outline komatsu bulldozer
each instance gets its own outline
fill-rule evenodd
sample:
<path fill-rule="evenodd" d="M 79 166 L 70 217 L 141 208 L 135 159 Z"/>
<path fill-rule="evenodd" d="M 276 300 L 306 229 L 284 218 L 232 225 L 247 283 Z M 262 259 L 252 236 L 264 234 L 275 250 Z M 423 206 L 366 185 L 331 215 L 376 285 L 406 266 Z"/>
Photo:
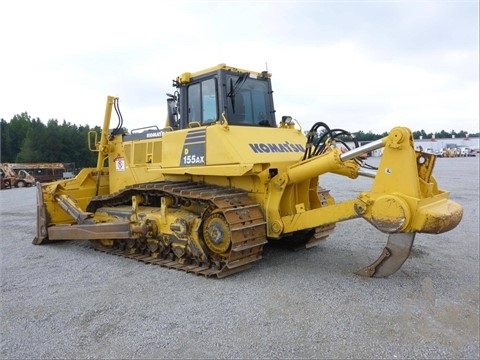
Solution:
<path fill-rule="evenodd" d="M 173 81 L 174 93 L 167 95 L 167 117 L 165 127 L 154 126 L 125 131 L 118 98 L 108 96 L 101 134 L 89 132 L 88 147 L 99 154 L 96 167 L 82 169 L 75 178 L 37 185 L 37 234 L 32 243 L 41 244 L 67 240 L 83 241 L 98 250 L 157 265 L 206 276 L 224 277 L 245 270 L 261 258 L 265 244 L 274 242 L 286 244 L 297 249 L 312 247 L 328 237 L 338 222 L 361 217 L 388 236 L 387 244 L 376 261 L 357 272 L 361 275 L 379 277 L 389 276 L 398 270 L 409 256 L 416 233 L 439 234 L 455 228 L 462 218 L 463 207 L 449 199 L 449 192 L 440 189 L 433 175 L 435 155 L 415 150 L 411 131 L 404 127 L 395 127 L 384 138 L 359 146 L 354 136 L 345 130 L 332 128 L 319 121 L 307 132 L 303 132 L 298 122 L 288 115 L 276 122 L 270 73 L 250 71 L 221 64 L 202 71 L 182 74 Z M 372 178 L 371 188 L 361 191 L 353 199 L 337 202 L 321 184 L 321 177 L 328 172 L 353 179 L 360 176 Z M 363 155 L 378 149 L 383 151 L 378 167 L 368 166 Z M 118 125 L 110 126 L 113 109 L 117 113 Z"/>

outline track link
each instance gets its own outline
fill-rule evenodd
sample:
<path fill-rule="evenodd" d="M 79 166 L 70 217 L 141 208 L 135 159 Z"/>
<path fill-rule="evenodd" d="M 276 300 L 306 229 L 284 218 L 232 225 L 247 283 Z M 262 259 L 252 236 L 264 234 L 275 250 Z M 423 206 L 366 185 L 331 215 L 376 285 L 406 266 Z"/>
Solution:
<path fill-rule="evenodd" d="M 267 243 L 266 234 L 266 224 L 259 204 L 252 201 L 246 191 L 199 183 L 187 182 L 183 183 L 159 182 L 130 186 L 117 193 L 93 198 L 87 211 L 94 211 L 103 206 L 113 206 L 127 203 L 133 194 L 148 194 L 148 196 L 169 196 L 179 199 L 201 202 L 218 211 L 223 215 L 229 226 L 231 239 L 231 248 L 227 257 L 222 259 L 221 263 L 213 261 L 208 264 L 201 264 L 195 259 L 179 258 L 171 251 L 161 258 L 152 256 L 144 251 L 128 249 L 122 250 L 104 246 L 100 242 L 92 241 L 91 246 L 96 250 L 158 266 L 179 270 L 209 277 L 214 276 L 221 278 L 243 271 L 251 267 L 252 263 L 262 258 L 263 246 Z"/>

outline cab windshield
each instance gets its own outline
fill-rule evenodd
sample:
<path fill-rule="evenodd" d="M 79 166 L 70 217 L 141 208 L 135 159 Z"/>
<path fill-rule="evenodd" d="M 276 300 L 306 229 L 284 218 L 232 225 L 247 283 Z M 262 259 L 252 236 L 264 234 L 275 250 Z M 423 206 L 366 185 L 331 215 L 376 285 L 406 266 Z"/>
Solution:
<path fill-rule="evenodd" d="M 268 111 L 268 84 L 266 81 L 252 78 L 247 73 L 236 76 L 232 75 L 227 75 L 227 85 L 228 89 L 227 96 L 227 111 L 229 115 L 228 120 L 230 124 L 239 124 L 269 126 Z"/>

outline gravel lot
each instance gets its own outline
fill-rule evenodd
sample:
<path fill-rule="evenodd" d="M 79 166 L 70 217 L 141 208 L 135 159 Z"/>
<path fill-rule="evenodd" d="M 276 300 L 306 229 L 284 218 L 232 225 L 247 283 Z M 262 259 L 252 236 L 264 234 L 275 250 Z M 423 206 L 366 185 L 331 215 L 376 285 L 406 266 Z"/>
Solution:
<path fill-rule="evenodd" d="M 326 242 L 312 249 L 297 252 L 267 247 L 264 258 L 248 271 L 222 279 L 211 279 L 145 264 L 91 250 L 73 242 L 36 246 L 31 244 L 35 231 L 35 191 L 31 188 L 0 191 L 1 227 L 1 357 L 5 359 L 103 358 L 160 358 L 164 359 L 263 358 L 386 358 L 390 359 L 421 358 L 479 358 L 479 157 L 471 158 L 438 159 L 434 174 L 441 188 L 451 191 L 451 198 L 464 206 L 464 218 L 457 228 L 445 234 L 436 235 L 418 234 L 411 255 L 400 271 L 386 279 L 361 278 L 353 272 L 377 258 L 387 238 L 362 219 L 340 223 Z M 369 188 L 370 179 L 351 180 L 329 175 L 321 178 L 321 184 L 329 189 L 337 201 L 354 197 L 357 192 Z"/>

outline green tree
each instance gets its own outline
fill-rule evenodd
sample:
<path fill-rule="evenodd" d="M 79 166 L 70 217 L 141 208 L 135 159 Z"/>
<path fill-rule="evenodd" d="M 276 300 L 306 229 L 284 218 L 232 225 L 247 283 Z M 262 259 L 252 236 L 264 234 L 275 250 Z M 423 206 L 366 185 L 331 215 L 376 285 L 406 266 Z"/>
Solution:
<path fill-rule="evenodd" d="M 10 127 L 6 120 L 1 119 L 0 128 L 0 142 L 1 146 L 0 153 L 0 162 L 13 162 L 15 155 L 12 150 L 12 147 L 10 133 Z"/>
<path fill-rule="evenodd" d="M 441 132 L 436 132 L 435 135 L 436 138 L 450 138 L 451 136 L 452 135 L 444 130 L 439 131 Z"/>
<path fill-rule="evenodd" d="M 22 145 L 27 135 L 28 130 L 31 126 L 31 119 L 29 115 L 25 112 L 19 115 L 15 115 L 11 120 L 8 126 L 6 133 L 7 138 L 5 144 L 2 137 L 2 154 L 7 154 L 9 159 L 4 159 L 2 155 L 2 161 L 7 162 L 5 161 L 13 162 L 20 151 Z M 7 146 L 9 148 L 3 148 Z M 3 128 L 2 133 L 3 135 Z"/>
<path fill-rule="evenodd" d="M 374 134 L 370 131 L 367 133 L 366 133 L 362 131 L 359 131 L 355 133 L 354 134 L 356 138 L 359 142 L 364 142 L 377 140 L 387 135 L 387 133 L 381 134 Z"/>
<path fill-rule="evenodd" d="M 423 129 L 419 131 L 414 131 L 412 132 L 414 139 L 427 139 L 428 137 L 428 135 Z"/>
<path fill-rule="evenodd" d="M 29 163 L 42 162 L 42 157 L 41 153 L 37 150 L 38 146 L 38 136 L 33 129 L 29 129 L 25 138 L 23 142 L 20 150 L 16 157 L 15 162 L 22 163 Z"/>

